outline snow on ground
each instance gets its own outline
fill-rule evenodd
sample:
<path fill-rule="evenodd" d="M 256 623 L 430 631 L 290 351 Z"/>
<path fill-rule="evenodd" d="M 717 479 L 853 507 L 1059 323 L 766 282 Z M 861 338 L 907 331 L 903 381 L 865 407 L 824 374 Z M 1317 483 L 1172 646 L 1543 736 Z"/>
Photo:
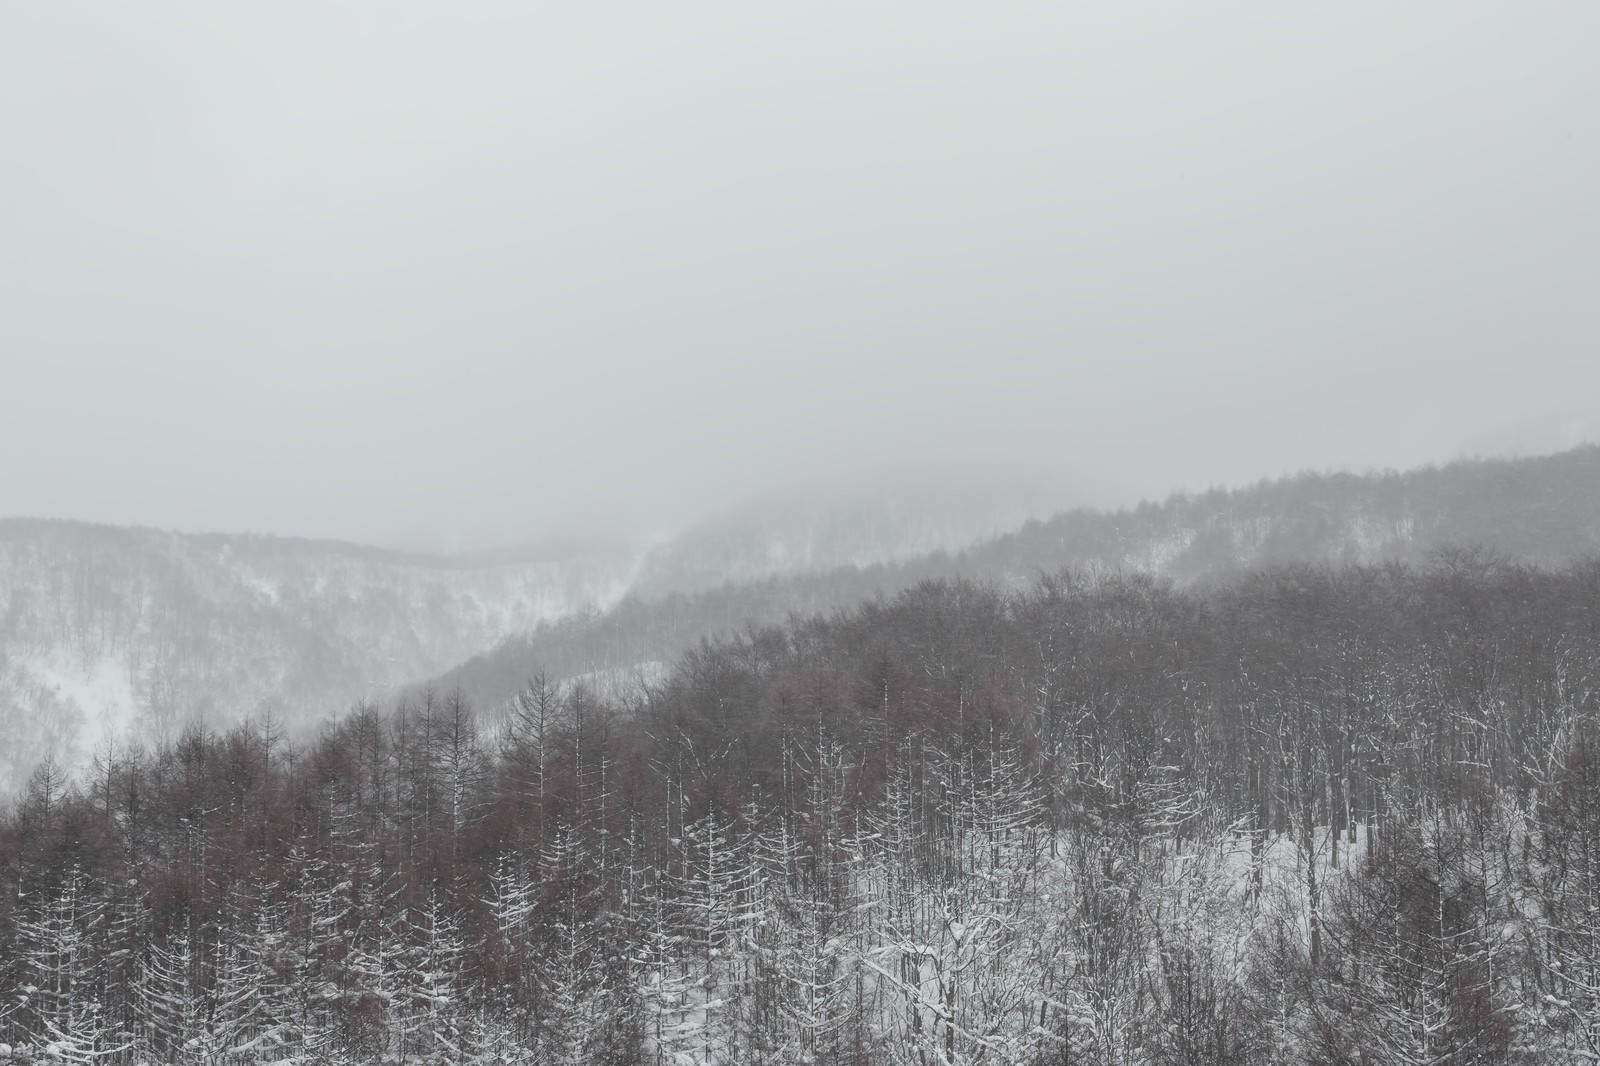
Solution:
<path fill-rule="evenodd" d="M 14 755 L 33 749 L 54 755 L 62 769 L 75 775 L 89 768 L 95 749 L 111 739 L 119 740 L 135 735 L 138 705 L 130 664 L 124 653 L 107 653 L 85 660 L 58 646 L 43 651 L 11 654 L 5 674 L 0 677 L 0 716 L 8 719 L 6 732 Z M 0 795 L 23 785 L 32 766 L 18 764 L 8 773 L 0 767 Z"/>

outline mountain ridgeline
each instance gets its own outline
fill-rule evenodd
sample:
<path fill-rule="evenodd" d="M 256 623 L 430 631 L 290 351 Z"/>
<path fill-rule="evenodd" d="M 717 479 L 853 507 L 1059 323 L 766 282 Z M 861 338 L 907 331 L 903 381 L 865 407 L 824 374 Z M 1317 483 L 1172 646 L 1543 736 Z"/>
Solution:
<path fill-rule="evenodd" d="M 1217 490 L 1113 512 L 1067 511 L 1047 520 L 1024 520 L 1040 503 L 1002 489 L 890 494 L 846 504 L 792 503 L 745 509 L 653 545 L 617 544 L 459 556 L 404 554 L 323 541 L 244 535 L 194 535 L 43 520 L 0 520 L 0 727 L 9 742 L 0 756 L 0 794 L 13 792 L 47 753 L 69 771 L 87 767 L 97 746 L 173 738 L 189 723 L 219 730 L 250 718 L 271 718 L 299 736 L 357 704 L 403 691 L 459 692 L 484 713 L 495 717 L 536 672 L 558 681 L 585 679 L 597 694 L 621 706 L 637 702 L 683 652 L 712 637 L 801 615 L 826 614 L 936 578 L 963 577 L 1014 590 L 1061 569 L 1147 573 L 1183 586 L 1220 582 L 1249 569 L 1286 564 L 1425 564 L 1441 547 L 1479 546 L 1519 563 L 1558 567 L 1600 549 L 1600 447 L 1533 459 L 1466 462 L 1404 473 L 1304 475 L 1231 491 Z"/>
<path fill-rule="evenodd" d="M 64 767 L 82 767 L 95 747 L 108 741 L 171 739 L 190 722 L 220 729 L 253 716 L 306 727 L 359 699 L 384 693 L 433 669 L 442 669 L 510 634 L 590 604 L 610 604 L 628 587 L 636 560 L 622 553 L 482 562 L 384 552 L 337 543 L 254 536 L 190 535 L 54 521 L 0 521 L 0 731 L 8 741 L 0 757 L 0 794 L 19 783 L 48 752 Z"/>
<path fill-rule="evenodd" d="M 932 548 L 951 548 L 1021 520 L 1017 512 L 910 499 L 892 509 L 788 507 L 750 510 L 656 544 L 591 543 L 446 556 L 386 551 L 336 542 L 249 535 L 197 535 L 49 520 L 0 519 L 0 736 L 0 797 L 15 790 L 48 753 L 67 771 L 83 770 L 105 743 L 170 740 L 190 724 L 221 730 L 250 718 L 269 719 L 293 735 L 309 736 L 320 722 L 442 671 L 543 623 L 607 610 L 633 588 L 656 594 L 699 590 L 733 575 L 760 578 L 813 568 L 896 559 Z"/>
<path fill-rule="evenodd" d="M 1560 567 L 1600 552 L 1600 446 L 1587 446 L 1550 456 L 1510 460 L 1473 460 L 1405 472 L 1304 474 L 1239 489 L 1186 494 L 1120 511 L 1072 510 L 971 544 L 962 549 L 767 577 L 654 595 L 638 587 L 607 611 L 595 610 L 545 622 L 431 681 L 434 691 L 458 691 L 486 712 L 505 705 L 536 671 L 558 679 L 582 678 L 609 700 L 634 703 L 677 657 L 706 639 L 798 615 L 826 614 L 933 579 L 966 578 L 1008 589 L 1029 589 L 1041 575 L 1072 568 L 1092 573 L 1144 573 L 1184 586 L 1223 584 L 1249 571 L 1281 566 L 1430 565 L 1440 553 L 1473 548 L 1525 566 Z"/>

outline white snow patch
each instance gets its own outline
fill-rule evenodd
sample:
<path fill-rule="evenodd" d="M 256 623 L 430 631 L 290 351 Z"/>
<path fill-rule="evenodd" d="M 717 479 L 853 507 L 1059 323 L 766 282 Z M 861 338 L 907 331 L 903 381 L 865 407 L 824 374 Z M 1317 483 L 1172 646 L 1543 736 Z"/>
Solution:
<path fill-rule="evenodd" d="M 119 738 L 128 736 L 132 731 L 136 716 L 137 701 L 127 660 L 122 654 L 104 655 L 87 663 L 73 661 L 58 648 L 43 656 L 21 659 L 18 665 L 44 687 L 53 690 L 62 701 L 71 703 L 82 713 L 84 724 L 79 736 L 79 751 L 59 753 L 66 768 L 74 772 L 86 767 L 94 746 L 106 737 Z"/>

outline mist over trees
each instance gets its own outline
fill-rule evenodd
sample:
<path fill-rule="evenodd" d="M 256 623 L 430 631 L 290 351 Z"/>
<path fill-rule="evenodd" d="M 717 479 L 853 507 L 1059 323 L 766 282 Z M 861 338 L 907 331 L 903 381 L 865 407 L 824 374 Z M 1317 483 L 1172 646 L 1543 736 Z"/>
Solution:
<path fill-rule="evenodd" d="M 436 689 L 461 688 L 485 713 L 499 714 L 533 671 L 545 671 L 561 679 L 582 678 L 624 703 L 636 700 L 640 687 L 701 641 L 756 625 L 781 624 L 791 616 L 826 613 L 899 592 L 925 580 L 966 578 L 1021 592 L 1045 575 L 1069 567 L 1100 573 L 1145 573 L 1182 585 L 1226 583 L 1261 567 L 1401 564 L 1426 567 L 1441 547 L 1481 544 L 1519 562 L 1557 568 L 1600 552 L 1600 447 L 1590 446 L 1540 458 L 1459 462 L 1438 468 L 1370 474 L 1305 474 L 1240 489 L 1187 494 L 1118 511 L 1073 510 L 952 550 L 895 558 L 863 551 L 868 563 L 709 583 L 719 559 L 730 576 L 760 555 L 746 527 L 712 528 L 654 557 L 647 573 L 613 606 L 547 620 L 433 678 Z M 844 551 L 838 547 L 815 556 L 824 561 Z M 833 543 L 849 540 L 835 523 Z"/>
<path fill-rule="evenodd" d="M 0 375 L 8 402 L 0 419 L 0 1066 L 1600 1066 L 1600 255 L 1599 4 L 1037 4 L 164 3 L 0 3 Z"/>
<path fill-rule="evenodd" d="M 196 534 L 29 519 L 0 519 L 0 728 L 11 741 L 0 754 L 0 796 L 12 793 L 47 753 L 75 771 L 86 766 L 96 744 L 137 735 L 171 740 L 190 723 L 223 730 L 253 715 L 274 714 L 301 736 L 361 699 L 386 698 L 405 685 L 428 679 L 544 622 L 591 615 L 615 605 L 625 593 L 655 597 L 690 593 L 735 579 L 753 580 L 858 561 L 877 563 L 967 543 L 980 533 L 1016 525 L 1023 513 L 987 498 L 957 502 L 915 501 L 885 508 L 754 508 L 655 544 L 633 536 L 558 542 L 448 556 L 389 551 L 341 543 L 254 535 Z"/>
<path fill-rule="evenodd" d="M 1156 574 L 1181 584 L 1222 581 L 1262 565 L 1422 563 L 1443 543 L 1484 544 L 1522 562 L 1557 567 L 1600 549 L 1600 449 L 1590 447 L 1536 459 L 1460 463 L 1399 474 L 1305 475 L 1238 490 L 1186 495 L 1117 512 L 1073 511 L 974 541 L 1016 519 L 1017 501 L 992 492 L 930 500 L 912 493 L 868 503 L 766 505 L 738 511 L 659 544 L 557 544 L 459 556 L 429 556 L 267 536 L 177 533 L 38 520 L 0 519 L 0 726 L 10 741 L 0 752 L 0 795 L 13 794 L 48 753 L 74 774 L 88 766 L 96 746 L 135 737 L 171 740 L 190 724 L 218 730 L 270 713 L 300 740 L 358 700 L 389 700 L 400 691 L 460 689 L 491 722 L 498 722 L 528 675 L 543 670 L 559 681 L 583 680 L 609 701 L 627 706 L 701 640 L 895 594 L 924 580 L 966 577 L 1016 591 L 1063 567 Z"/>
<path fill-rule="evenodd" d="M 631 559 L 611 556 L 456 559 L 409 555 L 342 544 L 248 535 L 194 535 L 66 522 L 0 519 L 0 730 L 8 740 L 0 754 L 0 796 L 12 793 L 47 753 L 77 772 L 87 765 L 96 745 L 137 737 L 173 740 L 191 722 L 219 730 L 267 713 L 304 730 L 365 696 L 390 691 L 422 674 L 439 671 L 513 632 L 622 594 Z"/>
<path fill-rule="evenodd" d="M 266 722 L 221 733 L 193 730 L 162 749 L 109 751 L 80 785 L 43 766 L 0 831 L 0 1041 L 70 1061 L 136 1062 L 1271 1063 L 1586 1062 L 1600 1052 L 1600 901 L 1600 617 L 1600 570 L 1592 563 L 1536 569 L 1472 547 L 1439 551 L 1423 566 L 1287 567 L 1187 589 L 1148 577 L 1059 572 L 1022 591 L 963 580 L 924 581 L 892 598 L 697 645 L 624 709 L 585 688 L 530 674 L 506 724 L 489 730 L 457 692 L 430 690 L 386 708 L 364 706 L 308 744 L 291 743 Z"/>

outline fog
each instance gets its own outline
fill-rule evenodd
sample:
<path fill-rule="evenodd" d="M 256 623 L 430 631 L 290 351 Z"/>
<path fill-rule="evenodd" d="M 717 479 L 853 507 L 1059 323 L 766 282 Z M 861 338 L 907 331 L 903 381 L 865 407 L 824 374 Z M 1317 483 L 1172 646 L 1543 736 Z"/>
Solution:
<path fill-rule="evenodd" d="M 79 4 L 0 4 L 0 514 L 333 537 L 404 547 L 475 548 L 582 530 L 656 528 L 774 492 L 1015 484 L 1065 503 L 1110 504 L 1312 468 L 1400 467 L 1475 453 L 1532 453 L 1599 438 L 1600 128 L 1597 6 L 1585 4 L 730 4 Z"/>

